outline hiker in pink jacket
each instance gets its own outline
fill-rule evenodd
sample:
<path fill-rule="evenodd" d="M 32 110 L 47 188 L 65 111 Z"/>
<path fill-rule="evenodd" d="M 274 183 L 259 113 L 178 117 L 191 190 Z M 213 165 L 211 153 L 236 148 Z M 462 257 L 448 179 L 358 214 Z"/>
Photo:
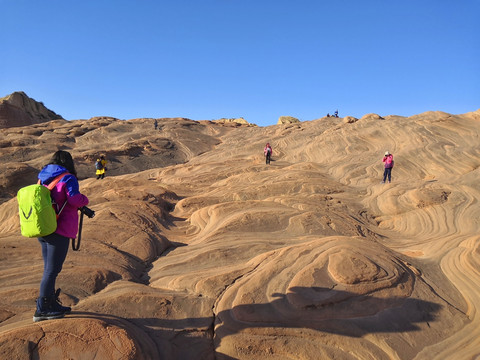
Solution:
<path fill-rule="evenodd" d="M 57 216 L 57 230 L 52 234 L 38 238 L 42 248 L 42 254 L 44 262 L 44 269 L 36 311 L 33 318 L 35 322 L 38 321 L 59 318 L 70 312 L 72 308 L 63 306 L 58 302 L 59 289 L 55 291 L 55 281 L 61 270 L 68 251 L 70 239 L 77 237 L 78 227 L 78 210 L 89 203 L 88 197 L 80 193 L 77 175 L 71 154 L 65 151 L 59 150 L 54 154 L 49 163 L 40 171 L 38 178 L 41 184 L 46 186 L 59 176 L 61 178 L 51 191 L 51 196 Z"/>
<path fill-rule="evenodd" d="M 384 184 L 388 176 L 388 182 L 391 183 L 391 172 L 394 165 L 393 157 L 394 156 L 388 152 L 390 151 L 386 151 L 383 160 L 382 160 L 384 164 L 384 172 L 382 184 L 383 182 Z"/>
<path fill-rule="evenodd" d="M 266 158 L 266 164 L 270 164 L 271 156 L 273 151 L 272 148 L 268 142 L 265 146 L 264 151 L 264 155 Z"/>

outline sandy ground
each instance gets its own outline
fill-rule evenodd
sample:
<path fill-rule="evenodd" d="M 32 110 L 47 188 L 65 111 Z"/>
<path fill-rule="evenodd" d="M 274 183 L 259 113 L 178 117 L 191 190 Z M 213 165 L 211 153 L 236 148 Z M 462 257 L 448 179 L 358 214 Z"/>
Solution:
<path fill-rule="evenodd" d="M 480 308 L 480 149 L 480 111 L 461 115 L 431 112 L 410 117 L 367 115 L 359 119 L 324 118 L 313 121 L 259 128 L 181 119 L 158 119 L 159 130 L 153 130 L 153 119 L 120 120 L 108 118 L 72 121 L 57 120 L 42 124 L 0 130 L 0 359 L 442 359 L 473 359 L 480 355 L 480 320 L 476 310 Z M 31 322 L 43 267 L 38 241 L 20 236 L 16 195 L 17 188 L 35 182 L 37 172 L 57 148 L 68 150 L 75 156 L 82 192 L 88 196 L 96 217 L 85 219 L 80 252 L 70 251 L 57 282 L 63 304 L 74 306 L 71 314 L 62 319 L 35 323 Z M 393 183 L 382 184 L 382 157 L 386 149 L 394 154 Z M 109 161 L 106 179 L 94 179 L 94 161 L 102 153 Z M 266 166 L 262 148 L 267 141 L 273 145 L 273 162 Z"/>

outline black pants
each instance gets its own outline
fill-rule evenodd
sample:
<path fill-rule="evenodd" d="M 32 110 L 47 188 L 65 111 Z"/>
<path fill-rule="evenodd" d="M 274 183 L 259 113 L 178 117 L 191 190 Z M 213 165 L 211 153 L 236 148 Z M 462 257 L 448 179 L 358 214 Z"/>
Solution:
<path fill-rule="evenodd" d="M 270 152 L 267 152 L 266 157 L 266 164 L 270 164 L 271 156 Z"/>

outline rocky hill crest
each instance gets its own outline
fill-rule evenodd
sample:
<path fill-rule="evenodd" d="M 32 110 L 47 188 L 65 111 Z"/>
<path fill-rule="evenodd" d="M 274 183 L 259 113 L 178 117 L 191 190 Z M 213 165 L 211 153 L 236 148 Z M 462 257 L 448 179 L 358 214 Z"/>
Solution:
<path fill-rule="evenodd" d="M 0 99 L 0 128 L 16 127 L 37 124 L 53 120 L 62 119 L 64 118 L 47 108 L 45 106 L 42 102 L 38 102 L 30 97 L 22 91 L 18 91 L 11 94 Z"/>

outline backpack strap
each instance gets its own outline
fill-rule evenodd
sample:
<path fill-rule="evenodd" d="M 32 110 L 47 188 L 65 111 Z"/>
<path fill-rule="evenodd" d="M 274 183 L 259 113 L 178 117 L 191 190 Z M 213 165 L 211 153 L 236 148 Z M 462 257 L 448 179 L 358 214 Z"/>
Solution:
<path fill-rule="evenodd" d="M 66 172 L 64 173 L 63 173 L 54 178 L 48 185 L 43 185 L 45 186 L 51 191 L 65 175 L 69 175 L 71 173 Z M 37 184 L 41 185 L 41 181 L 39 178 Z"/>
<path fill-rule="evenodd" d="M 46 187 L 51 191 L 58 183 L 63 177 L 70 174 L 69 172 L 64 172 L 66 173 L 63 173 L 54 178 Z M 58 213 L 56 212 L 57 219 L 67 203 L 67 200 L 66 200 L 63 205 L 60 209 Z M 40 185 L 41 183 L 40 178 L 37 183 L 38 184 Z"/>

